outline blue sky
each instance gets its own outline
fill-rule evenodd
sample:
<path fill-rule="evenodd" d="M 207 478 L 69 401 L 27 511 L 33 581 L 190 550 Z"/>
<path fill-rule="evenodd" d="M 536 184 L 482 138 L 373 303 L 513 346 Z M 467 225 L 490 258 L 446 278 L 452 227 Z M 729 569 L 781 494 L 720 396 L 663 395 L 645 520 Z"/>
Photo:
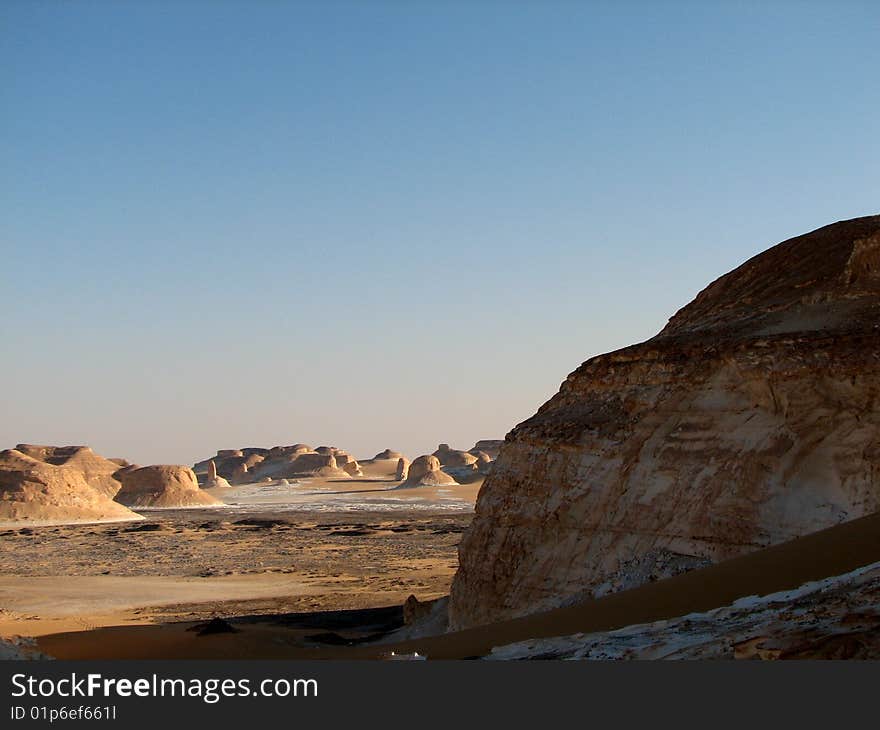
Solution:
<path fill-rule="evenodd" d="M 388 446 L 416 455 L 444 441 L 468 448 L 476 438 L 500 437 L 555 392 L 566 374 L 588 356 L 648 338 L 711 280 L 776 242 L 840 219 L 878 212 L 880 8 L 875 2 L 678 3 L 542 2 L 10 2 L 0 4 L 0 305 L 4 402 L 0 447 L 22 442 L 89 443 L 102 452 L 147 462 L 188 462 L 221 448 L 294 442 L 333 443 L 364 457 Z"/>

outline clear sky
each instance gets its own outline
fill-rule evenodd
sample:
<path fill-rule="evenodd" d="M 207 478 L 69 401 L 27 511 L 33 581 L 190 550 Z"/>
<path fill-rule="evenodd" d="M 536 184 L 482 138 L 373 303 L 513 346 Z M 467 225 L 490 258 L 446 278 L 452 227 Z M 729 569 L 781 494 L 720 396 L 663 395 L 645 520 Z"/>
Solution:
<path fill-rule="evenodd" d="M 589 356 L 651 337 L 707 283 L 769 245 L 837 220 L 880 210 L 880 3 L 870 2 L 344 2 L 218 1 L 46 2 L 5 0 L 0 6 L 0 344 L 0 448 L 24 442 L 91 444 L 98 452 L 146 463 L 187 463 L 223 448 L 294 443 L 335 444 L 363 457 L 389 446 L 416 456 L 445 441 L 466 449 L 478 438 L 500 438 L 556 391 L 563 377 Z"/>

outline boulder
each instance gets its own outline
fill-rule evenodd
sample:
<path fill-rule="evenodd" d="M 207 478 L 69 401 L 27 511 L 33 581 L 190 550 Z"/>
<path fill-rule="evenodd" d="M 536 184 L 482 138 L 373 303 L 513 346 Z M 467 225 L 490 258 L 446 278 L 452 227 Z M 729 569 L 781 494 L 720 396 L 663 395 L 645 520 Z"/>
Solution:
<path fill-rule="evenodd" d="M 343 463 L 341 467 L 349 476 L 354 477 L 360 477 L 364 475 L 363 471 L 359 464 L 356 460 L 350 460 Z"/>

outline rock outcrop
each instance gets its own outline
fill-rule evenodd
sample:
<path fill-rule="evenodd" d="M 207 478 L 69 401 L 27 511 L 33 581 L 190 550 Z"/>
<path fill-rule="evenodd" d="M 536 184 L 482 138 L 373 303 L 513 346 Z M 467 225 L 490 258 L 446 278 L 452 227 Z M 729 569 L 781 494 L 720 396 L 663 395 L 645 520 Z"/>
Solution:
<path fill-rule="evenodd" d="M 127 464 L 124 459 L 107 459 L 97 454 L 87 446 L 53 446 L 18 444 L 16 450 L 40 461 L 57 466 L 63 466 L 80 472 L 88 484 L 111 499 L 120 488 L 120 484 L 113 476 L 122 466 Z"/>
<path fill-rule="evenodd" d="M 492 468 L 493 460 L 487 452 L 479 451 L 472 452 L 476 458 L 475 464 L 478 471 L 483 475 L 490 473 Z"/>
<path fill-rule="evenodd" d="M 377 454 L 373 457 L 373 461 L 384 460 L 392 460 L 396 461 L 404 455 L 399 452 L 388 449 L 385 450 Z"/>
<path fill-rule="evenodd" d="M 496 460 L 505 441 L 501 440 L 479 440 L 472 449 L 469 450 L 471 454 L 477 455 L 479 451 L 488 454 L 491 460 Z"/>
<path fill-rule="evenodd" d="M 333 455 L 314 452 L 303 452 L 297 451 L 282 453 L 276 456 L 269 456 L 254 469 L 254 479 L 269 477 L 273 479 L 308 478 L 335 478 L 346 479 L 351 476 L 343 469 L 339 467 Z"/>
<path fill-rule="evenodd" d="M 452 477 L 441 470 L 439 460 L 434 455 L 423 455 L 418 457 L 410 464 L 407 477 L 402 486 L 433 486 L 454 485 L 457 483 Z"/>
<path fill-rule="evenodd" d="M 200 489 L 194 471 L 186 466 L 172 465 L 152 465 L 146 467 L 122 469 L 117 475 L 122 485 L 115 497 L 116 501 L 126 506 L 138 508 L 173 508 L 218 505 L 223 503 Z"/>
<path fill-rule="evenodd" d="M 406 480 L 408 475 L 410 464 L 409 460 L 404 457 L 398 458 L 398 460 L 394 479 L 398 481 Z"/>
<path fill-rule="evenodd" d="M 535 415 L 512 429 L 479 495 L 475 519 L 459 547 L 460 564 L 450 598 L 450 625 L 462 628 L 558 606 L 578 596 L 586 597 L 652 555 L 663 554 L 665 564 L 722 560 L 873 512 L 880 508 L 880 216 L 837 223 L 780 244 L 755 257 L 707 287 L 652 340 L 588 360 L 566 379 L 560 390 Z"/>
<path fill-rule="evenodd" d="M 29 521 L 37 523 L 50 523 L 134 520 L 142 519 L 137 514 L 112 500 L 104 491 L 88 482 L 82 470 L 75 465 L 71 466 L 63 461 L 59 464 L 48 463 L 16 449 L 0 451 L 0 522 L 11 521 Z"/>
<path fill-rule="evenodd" d="M 240 484 L 249 481 L 252 469 L 264 460 L 269 453 L 268 449 L 249 447 L 242 449 L 231 449 L 219 450 L 215 457 L 196 463 L 193 468 L 196 475 L 202 485 L 208 489 L 207 481 L 211 479 L 210 475 L 211 463 L 216 470 L 217 478 Z"/>
<path fill-rule="evenodd" d="M 342 470 L 352 477 L 360 477 L 364 475 L 362 468 L 356 460 L 351 459 L 343 463 L 341 467 Z"/>
<path fill-rule="evenodd" d="M 205 481 L 201 484 L 202 488 L 208 489 L 217 488 L 227 488 L 231 487 L 229 481 L 223 477 L 219 476 L 215 462 L 212 460 L 209 461 L 207 475 Z"/>
<path fill-rule="evenodd" d="M 439 461 L 442 467 L 453 467 L 453 468 L 470 466 L 477 461 L 477 457 L 470 452 L 453 449 L 450 448 L 448 444 L 440 444 L 437 451 L 433 454 Z"/>

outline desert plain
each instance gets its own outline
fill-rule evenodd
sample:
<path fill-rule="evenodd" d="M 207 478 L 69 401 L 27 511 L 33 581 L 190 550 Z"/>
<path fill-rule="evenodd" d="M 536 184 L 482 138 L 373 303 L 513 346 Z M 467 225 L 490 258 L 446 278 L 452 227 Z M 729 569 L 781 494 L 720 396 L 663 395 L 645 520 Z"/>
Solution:
<path fill-rule="evenodd" d="M 467 450 L 441 443 L 435 451 L 410 458 L 390 449 L 360 460 L 338 447 L 302 444 L 222 450 L 191 465 L 139 465 L 97 454 L 87 447 L 21 444 L 0 453 L 0 648 L 7 654 L 63 658 L 660 659 L 876 659 L 880 653 L 880 215 L 835 223 L 775 245 L 710 284 L 653 338 L 585 361 L 564 380 L 557 393 L 502 440 L 480 440 Z"/>

